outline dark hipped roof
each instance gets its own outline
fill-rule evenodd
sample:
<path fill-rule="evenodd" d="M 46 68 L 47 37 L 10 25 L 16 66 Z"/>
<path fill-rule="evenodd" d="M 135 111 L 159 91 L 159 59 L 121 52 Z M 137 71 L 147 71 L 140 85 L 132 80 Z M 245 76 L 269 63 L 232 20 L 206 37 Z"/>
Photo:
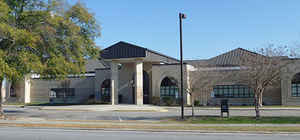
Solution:
<path fill-rule="evenodd" d="M 209 58 L 210 63 L 219 66 L 236 66 L 241 64 L 242 57 L 248 56 L 251 55 L 261 55 L 254 52 L 252 52 L 242 48 L 238 48 L 230 51 L 217 56 L 210 59 Z"/>
<path fill-rule="evenodd" d="M 152 50 L 139 46 L 122 41 L 119 42 L 101 51 L 101 58 L 106 59 L 111 59 L 128 58 L 145 57 L 147 56 L 147 52 L 150 52 L 173 60 L 178 61 L 177 59 Z"/>
<path fill-rule="evenodd" d="M 241 63 L 242 58 L 241 57 L 247 56 L 251 55 L 254 56 L 260 55 L 258 56 L 266 57 L 264 56 L 259 54 L 242 48 L 239 48 L 232 50 L 228 52 L 222 54 L 209 59 L 203 60 L 186 60 L 185 62 L 190 64 L 194 66 L 200 67 L 204 67 L 223 66 L 236 66 L 241 65 L 242 61 Z"/>

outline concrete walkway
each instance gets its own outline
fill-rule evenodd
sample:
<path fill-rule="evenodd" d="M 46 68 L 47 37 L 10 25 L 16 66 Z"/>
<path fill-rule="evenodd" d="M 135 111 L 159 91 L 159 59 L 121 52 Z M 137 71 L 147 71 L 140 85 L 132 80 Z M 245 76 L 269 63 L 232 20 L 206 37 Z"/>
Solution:
<path fill-rule="evenodd" d="M 54 110 L 71 111 L 135 111 L 154 112 L 166 112 L 168 111 L 166 108 L 158 106 L 148 105 L 139 105 L 141 106 L 135 105 L 127 105 L 121 104 L 123 105 L 79 105 L 61 106 L 40 106 L 42 107 L 36 106 L 25 106 L 28 107 L 37 107 L 41 110 Z"/>
<path fill-rule="evenodd" d="M 24 106 L 27 108 L 37 108 L 41 110 L 53 110 L 72 111 L 136 111 L 155 112 L 166 112 L 169 110 L 175 111 L 173 110 L 179 111 L 181 108 L 178 106 L 171 107 L 169 106 L 161 106 L 147 105 L 143 105 L 137 106 L 139 105 L 132 105 L 123 104 L 119 105 L 76 105 L 56 106 Z M 300 107 L 277 107 L 267 106 L 261 108 L 262 112 L 264 110 L 296 110 L 300 111 Z M 196 112 L 197 111 L 202 110 L 220 110 L 220 108 L 218 107 L 195 107 Z M 236 107 L 232 106 L 234 107 L 230 107 L 230 110 L 254 110 L 254 107 Z M 185 107 L 185 110 L 192 110 L 192 108 L 190 107 Z"/>

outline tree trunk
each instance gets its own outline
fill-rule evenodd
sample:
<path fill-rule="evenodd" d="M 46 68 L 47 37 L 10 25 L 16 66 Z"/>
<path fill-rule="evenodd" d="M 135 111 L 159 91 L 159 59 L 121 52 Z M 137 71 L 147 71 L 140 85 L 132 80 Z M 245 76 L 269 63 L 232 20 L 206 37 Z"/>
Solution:
<path fill-rule="evenodd" d="M 192 118 L 194 118 L 194 100 L 193 95 L 191 95 L 192 105 Z"/>
<path fill-rule="evenodd" d="M 262 107 L 263 106 L 263 102 L 262 97 L 263 99 L 262 94 L 262 92 L 260 92 L 258 98 L 259 103 L 258 101 L 259 105 L 259 107 Z"/>
<path fill-rule="evenodd" d="M 255 93 L 255 100 L 254 98 L 255 104 L 255 109 L 256 115 L 256 119 L 259 119 L 260 118 L 260 114 L 259 103 L 259 99 L 258 95 L 259 97 L 258 93 Z"/>
<path fill-rule="evenodd" d="M 2 81 L 4 80 L 0 79 L 0 119 L 4 118 L 4 114 L 2 102 Z"/>

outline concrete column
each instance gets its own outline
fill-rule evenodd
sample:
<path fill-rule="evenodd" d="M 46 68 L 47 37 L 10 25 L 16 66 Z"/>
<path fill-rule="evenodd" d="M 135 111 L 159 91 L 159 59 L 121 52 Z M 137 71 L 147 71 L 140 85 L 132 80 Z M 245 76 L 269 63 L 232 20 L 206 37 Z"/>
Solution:
<path fill-rule="evenodd" d="M 135 78 L 135 97 L 136 97 L 135 101 L 136 105 L 143 105 L 143 62 L 136 62 L 135 65 L 135 75 L 136 73 Z"/>
<path fill-rule="evenodd" d="M 7 87 L 6 89 L 7 85 L 7 82 L 9 82 L 5 79 L 4 78 L 1 84 L 0 82 L 1 85 L 2 83 L 1 93 L 2 102 L 5 102 L 7 97 L 7 89 L 6 91 Z"/>
<path fill-rule="evenodd" d="M 25 83 L 24 88 L 24 103 L 30 103 L 31 102 L 30 91 L 31 86 L 30 79 L 30 75 L 29 75 L 25 76 L 25 78 L 24 83 L 25 81 L 24 85 Z"/>
<path fill-rule="evenodd" d="M 118 104 L 118 84 L 119 80 L 118 67 L 118 63 L 112 62 L 111 63 L 111 101 L 112 105 L 114 105 Z"/>
<path fill-rule="evenodd" d="M 186 78 L 185 82 L 186 80 L 185 84 L 186 86 L 185 87 L 190 90 L 192 88 L 191 85 L 192 87 L 190 79 L 190 74 L 188 69 L 186 65 L 185 67 Z M 184 91 L 186 96 L 185 101 L 185 102 L 187 105 L 191 105 L 192 103 L 190 94 L 185 91 Z M 194 97 L 194 101 L 195 99 L 197 97 Z"/>

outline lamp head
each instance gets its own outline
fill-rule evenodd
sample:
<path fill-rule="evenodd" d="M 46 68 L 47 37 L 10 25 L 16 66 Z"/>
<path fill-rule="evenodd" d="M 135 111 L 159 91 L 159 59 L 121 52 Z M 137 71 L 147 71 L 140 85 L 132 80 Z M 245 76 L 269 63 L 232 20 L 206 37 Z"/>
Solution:
<path fill-rule="evenodd" d="M 182 19 L 186 19 L 187 18 L 186 15 L 187 14 L 179 13 L 180 18 Z"/>

